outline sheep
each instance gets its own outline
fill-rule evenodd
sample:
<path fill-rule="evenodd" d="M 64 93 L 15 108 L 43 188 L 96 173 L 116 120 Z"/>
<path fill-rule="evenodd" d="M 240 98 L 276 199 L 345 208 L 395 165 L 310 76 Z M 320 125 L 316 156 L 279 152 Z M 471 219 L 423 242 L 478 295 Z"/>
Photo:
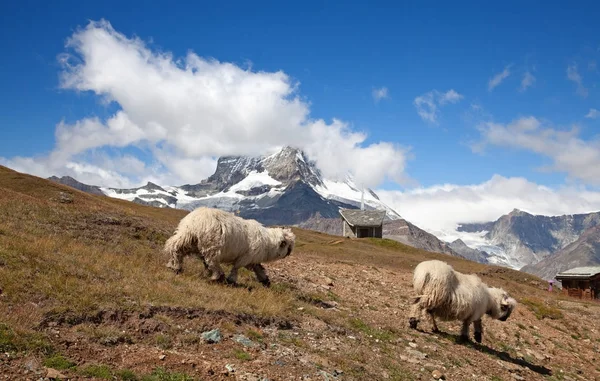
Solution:
<path fill-rule="evenodd" d="M 166 266 L 178 274 L 182 271 L 183 258 L 192 254 L 200 257 L 212 281 L 236 284 L 238 269 L 244 267 L 254 272 L 258 280 L 266 287 L 270 286 L 270 281 L 261 263 L 275 261 L 289 256 L 294 248 L 295 242 L 295 235 L 288 227 L 267 228 L 255 220 L 245 219 L 228 212 L 213 208 L 200 207 L 192 211 L 180 221 L 173 236 L 166 240 L 163 251 L 170 257 Z M 220 263 L 232 264 L 231 272 L 226 279 Z"/>
<path fill-rule="evenodd" d="M 475 342 L 481 343 L 483 330 L 481 318 L 486 314 L 495 319 L 506 321 L 516 307 L 517 303 L 515 299 L 509 296 L 507 292 L 500 288 L 488 287 L 476 274 L 464 274 L 456 271 L 445 262 L 438 260 L 430 260 L 419 263 L 414 270 L 413 279 L 413 285 L 416 296 L 412 304 L 409 320 L 409 327 L 416 330 L 419 318 L 425 311 L 431 320 L 434 332 L 439 332 L 435 320 L 435 316 L 445 321 L 454 320 L 461 320 L 463 323 L 459 341 L 469 341 L 469 327 L 473 322 Z"/>

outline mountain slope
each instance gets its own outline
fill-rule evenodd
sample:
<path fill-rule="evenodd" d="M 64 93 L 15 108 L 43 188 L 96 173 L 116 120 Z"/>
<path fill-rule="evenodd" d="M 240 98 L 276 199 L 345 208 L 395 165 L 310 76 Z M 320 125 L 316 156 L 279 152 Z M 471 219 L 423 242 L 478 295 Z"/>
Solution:
<path fill-rule="evenodd" d="M 461 239 L 457 239 L 449 244 L 449 246 L 453 251 L 457 253 L 461 256 L 467 259 L 481 263 L 488 263 L 488 259 L 489 255 L 488 253 L 480 250 L 471 248 L 464 243 Z"/>
<path fill-rule="evenodd" d="M 426 231 L 403 219 L 388 222 L 383 225 L 383 236 L 405 244 L 414 247 L 433 252 L 448 254 L 456 256 L 462 256 L 454 251 L 447 243 L 440 240 L 432 234 L 427 232 Z"/>
<path fill-rule="evenodd" d="M 433 371 L 441 372 L 447 380 L 504 379 L 549 380 L 553 374 L 562 379 L 597 379 L 600 374 L 594 365 L 600 333 L 594 328 L 600 308 L 597 304 L 561 299 L 535 277 L 517 271 L 479 264 L 447 255 L 432 253 L 387 240 L 339 240 L 335 236 L 294 228 L 299 243 L 291 256 L 265 265 L 273 285 L 264 289 L 248 271 L 240 272 L 240 288 L 213 284 L 201 275 L 203 267 L 199 259 L 185 259 L 183 273 L 176 275 L 166 267 L 160 249 L 186 211 L 169 208 L 154 208 L 108 197 L 91 195 L 60 184 L 0 167 L 0 345 L 2 352 L 0 374 L 7 380 L 47 379 L 52 367 L 65 376 L 60 379 L 231 380 L 431 380 Z M 442 332 L 434 335 L 425 321 L 421 331 L 410 330 L 407 323 L 412 295 L 412 270 L 424 259 L 443 259 L 459 271 L 479 274 L 488 285 L 506 288 L 521 304 L 506 323 L 484 318 L 483 343 L 456 344 L 461 322 L 437 322 Z M 205 339 L 209 332 L 217 343 Z"/>
<path fill-rule="evenodd" d="M 47 179 L 64 185 L 66 185 L 74 188 L 91 194 L 100 195 L 104 195 L 100 187 L 88 185 L 80 182 L 69 176 L 64 176 L 60 177 L 52 176 Z"/>
<path fill-rule="evenodd" d="M 457 231 L 468 233 L 485 232 L 483 237 L 486 241 L 487 251 L 498 256 L 505 255 L 507 261 L 513 268 L 520 268 L 526 265 L 534 264 L 553 254 L 567 245 L 577 240 L 586 229 L 600 224 L 600 213 L 596 213 L 556 216 L 548 216 L 534 215 L 515 209 L 510 213 L 501 217 L 494 222 L 479 224 L 462 224 Z M 492 251 L 498 250 L 499 254 Z"/>
<path fill-rule="evenodd" d="M 522 270 L 548 280 L 553 279 L 557 273 L 576 267 L 600 265 L 600 226 L 595 226 L 584 231 L 578 239 L 560 250 L 554 254 L 535 264 L 523 267 Z"/>
<path fill-rule="evenodd" d="M 412 247 L 438 253 L 447 254 L 454 256 L 464 256 L 455 251 L 446 243 L 440 240 L 433 235 L 403 219 L 384 221 L 383 226 L 383 237 L 389 239 L 399 242 Z M 299 224 L 298 227 L 317 231 L 332 235 L 342 236 L 342 225 L 340 217 L 334 218 L 325 218 L 318 214 Z"/>

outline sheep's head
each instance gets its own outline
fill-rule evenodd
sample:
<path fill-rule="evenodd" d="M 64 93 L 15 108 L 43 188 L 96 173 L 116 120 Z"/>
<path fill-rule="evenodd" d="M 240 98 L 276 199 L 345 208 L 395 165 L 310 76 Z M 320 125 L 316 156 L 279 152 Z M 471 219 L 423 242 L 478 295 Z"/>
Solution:
<path fill-rule="evenodd" d="M 517 304 L 516 300 L 508 295 L 508 293 L 502 289 L 496 288 L 489 288 L 490 292 L 492 295 L 494 300 L 495 308 L 489 309 L 488 314 L 492 317 L 501 321 L 506 321 L 509 317 L 515 308 Z"/>
<path fill-rule="evenodd" d="M 506 321 L 509 317 L 516 306 L 517 303 L 515 299 L 511 297 L 506 293 L 504 293 L 501 300 L 500 305 L 501 316 L 497 319 L 501 321 Z"/>
<path fill-rule="evenodd" d="M 281 234 L 279 242 L 279 246 L 277 250 L 279 258 L 284 258 L 290 255 L 294 249 L 295 241 L 295 235 L 290 228 L 286 227 L 281 228 Z"/>

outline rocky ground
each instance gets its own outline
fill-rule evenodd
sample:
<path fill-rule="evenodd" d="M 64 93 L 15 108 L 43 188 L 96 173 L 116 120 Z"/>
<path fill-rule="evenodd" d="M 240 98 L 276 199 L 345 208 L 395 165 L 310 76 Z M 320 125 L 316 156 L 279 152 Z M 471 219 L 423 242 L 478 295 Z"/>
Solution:
<path fill-rule="evenodd" d="M 592 380 L 600 376 L 596 362 L 600 348 L 597 318 L 600 306 L 563 300 L 557 302 L 555 319 L 538 319 L 530 306 L 521 303 L 507 323 L 485 319 L 483 344 L 456 344 L 455 340 L 461 326 L 455 322 L 439 322 L 441 334 L 430 333 L 428 324 L 422 323 L 418 332 L 407 328 L 411 273 L 394 267 L 347 263 L 300 252 L 296 257 L 269 266 L 274 288 L 290 288 L 308 303 L 298 308 L 292 319 L 261 318 L 247 314 L 230 314 L 190 308 L 148 307 L 144 312 L 108 311 L 85 317 L 64 315 L 47 316 L 39 327 L 60 350 L 61 356 L 44 360 L 35 356 L 14 357 L 6 353 L 0 361 L 0 371 L 7 380 L 36 380 L 57 374 L 54 370 L 69 379 L 135 379 L 151 379 L 248 380 L 427 380 L 436 379 L 459 380 Z"/>

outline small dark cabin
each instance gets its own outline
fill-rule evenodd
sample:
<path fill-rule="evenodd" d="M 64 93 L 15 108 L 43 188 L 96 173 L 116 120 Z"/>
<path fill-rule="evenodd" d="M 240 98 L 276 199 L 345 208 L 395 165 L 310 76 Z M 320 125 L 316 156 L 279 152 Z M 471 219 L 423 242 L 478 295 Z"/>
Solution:
<path fill-rule="evenodd" d="M 382 230 L 383 221 L 386 215 L 386 211 L 372 210 L 348 209 L 342 209 L 339 211 L 342 218 L 343 230 L 343 237 L 362 238 L 369 237 L 382 238 Z"/>
<path fill-rule="evenodd" d="M 592 266 L 588 267 L 581 267 L 573 268 L 557 274 L 555 278 L 562 283 L 562 291 L 564 295 L 584 299 L 596 299 L 600 298 L 600 266 Z"/>

